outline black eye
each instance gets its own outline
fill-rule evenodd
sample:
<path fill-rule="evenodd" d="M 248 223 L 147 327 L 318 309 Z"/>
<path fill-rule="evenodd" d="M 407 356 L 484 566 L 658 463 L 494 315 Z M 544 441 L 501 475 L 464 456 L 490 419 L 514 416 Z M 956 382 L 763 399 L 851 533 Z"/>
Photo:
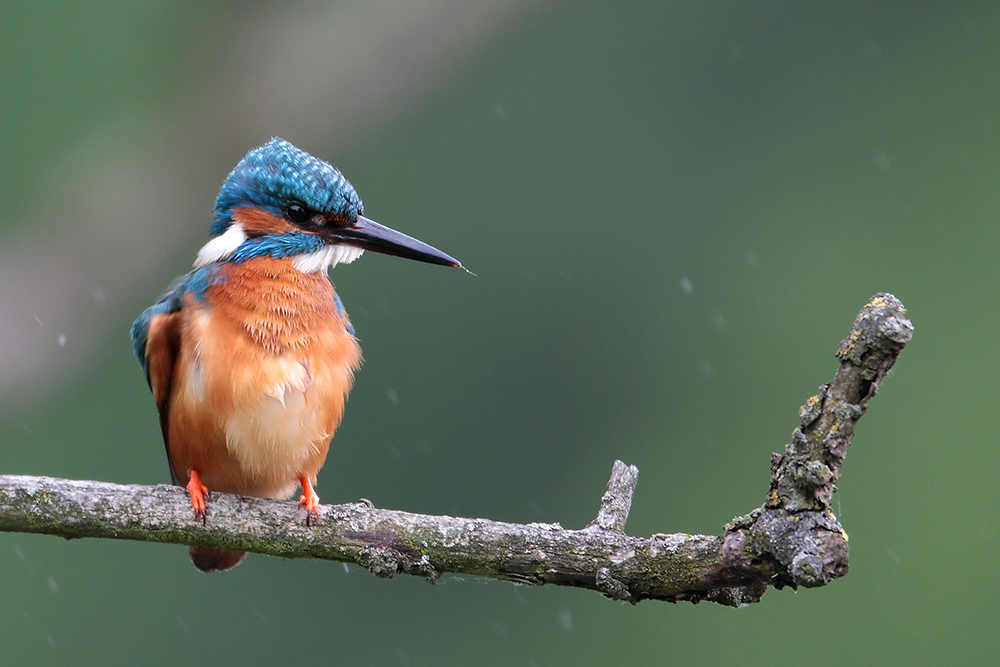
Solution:
<path fill-rule="evenodd" d="M 310 211 L 306 207 L 299 203 L 293 202 L 286 207 L 284 212 L 286 217 L 292 222 L 300 224 L 304 223 L 310 219 L 311 215 Z"/>

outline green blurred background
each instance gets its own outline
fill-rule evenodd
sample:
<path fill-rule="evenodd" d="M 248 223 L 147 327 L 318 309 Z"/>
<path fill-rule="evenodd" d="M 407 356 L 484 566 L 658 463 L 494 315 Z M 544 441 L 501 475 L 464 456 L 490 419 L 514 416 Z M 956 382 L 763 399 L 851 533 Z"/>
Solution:
<path fill-rule="evenodd" d="M 231 574 L 202 576 L 181 547 L 0 534 L 0 647 L 3 664 L 372 664 L 376 665 L 751 664 L 978 664 L 996 661 L 998 620 L 997 363 L 997 221 L 1000 209 L 1000 7 L 995 3 L 785 2 L 511 3 L 422 0 L 378 3 L 8 3 L 0 15 L 0 471 L 151 484 L 169 481 L 154 408 L 127 339 L 128 325 L 192 259 L 205 240 L 216 188 L 246 150 L 278 134 L 340 167 L 359 190 L 369 215 L 459 257 L 478 277 L 373 254 L 332 272 L 367 355 L 317 490 L 327 504 L 368 497 L 381 507 L 580 527 L 592 519 L 615 457 L 641 469 L 628 532 L 719 532 L 724 522 L 763 503 L 771 451 L 780 451 L 797 421 L 797 409 L 836 369 L 834 350 L 860 307 L 877 291 L 892 291 L 907 305 L 917 333 L 858 429 L 835 500 L 852 546 L 850 575 L 820 590 L 772 591 L 751 608 L 610 602 L 591 592 L 446 577 L 435 587 L 410 576 L 384 582 L 353 566 L 252 556 Z"/>

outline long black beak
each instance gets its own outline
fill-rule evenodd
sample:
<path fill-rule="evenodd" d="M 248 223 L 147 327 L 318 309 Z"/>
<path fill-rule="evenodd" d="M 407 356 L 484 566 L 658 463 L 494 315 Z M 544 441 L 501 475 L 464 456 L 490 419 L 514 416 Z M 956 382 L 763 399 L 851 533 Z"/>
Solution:
<path fill-rule="evenodd" d="M 332 228 L 324 231 L 324 236 L 333 241 L 377 252 L 444 266 L 461 267 L 461 262 L 427 244 L 375 222 L 362 216 L 358 216 L 357 222 L 350 227 Z"/>

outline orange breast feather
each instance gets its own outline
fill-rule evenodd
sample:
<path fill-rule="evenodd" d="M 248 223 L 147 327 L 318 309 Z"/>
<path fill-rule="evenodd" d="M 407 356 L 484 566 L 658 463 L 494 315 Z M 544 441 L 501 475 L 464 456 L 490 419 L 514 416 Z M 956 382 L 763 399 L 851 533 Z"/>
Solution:
<path fill-rule="evenodd" d="M 323 273 L 301 273 L 286 259 L 257 258 L 223 268 L 225 280 L 208 288 L 202 303 L 189 294 L 183 310 L 180 343 L 174 370 L 167 428 L 171 464 L 181 484 L 187 483 L 191 469 L 197 469 L 209 490 L 278 498 L 289 497 L 303 475 L 314 481 L 327 455 L 330 440 L 341 419 L 346 398 L 361 360 L 359 345 L 347 329 L 345 315 L 337 309 L 332 285 Z"/>

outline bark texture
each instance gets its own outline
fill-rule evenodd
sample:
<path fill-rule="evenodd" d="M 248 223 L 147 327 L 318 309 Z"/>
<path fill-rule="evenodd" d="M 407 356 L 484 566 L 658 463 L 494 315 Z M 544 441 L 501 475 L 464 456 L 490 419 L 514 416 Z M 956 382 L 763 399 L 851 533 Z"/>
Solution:
<path fill-rule="evenodd" d="M 206 523 L 194 521 L 186 490 L 169 485 L 143 486 L 25 476 L 0 476 L 0 531 L 54 534 L 66 538 L 101 537 L 227 548 L 289 558 L 317 558 L 357 563 L 381 578 L 403 573 L 421 576 L 433 583 L 443 572 L 470 574 L 529 584 L 553 584 L 593 589 L 614 600 L 710 601 L 736 606 L 759 601 L 768 586 L 822 586 L 848 572 L 847 536 L 830 508 L 830 499 L 857 421 L 913 332 L 902 305 L 893 295 L 881 293 L 866 303 L 837 352 L 841 364 L 836 376 L 799 410 L 800 424 L 783 453 L 772 455 L 770 488 L 764 505 L 726 525 L 721 535 L 656 534 L 650 537 L 630 537 L 623 532 L 638 474 L 637 468 L 616 461 L 596 519 L 582 530 L 567 530 L 556 524 L 514 524 L 486 520 L 423 515 L 375 508 L 366 503 L 319 507 L 319 517 L 307 527 L 305 512 L 296 503 L 213 493 Z"/>

